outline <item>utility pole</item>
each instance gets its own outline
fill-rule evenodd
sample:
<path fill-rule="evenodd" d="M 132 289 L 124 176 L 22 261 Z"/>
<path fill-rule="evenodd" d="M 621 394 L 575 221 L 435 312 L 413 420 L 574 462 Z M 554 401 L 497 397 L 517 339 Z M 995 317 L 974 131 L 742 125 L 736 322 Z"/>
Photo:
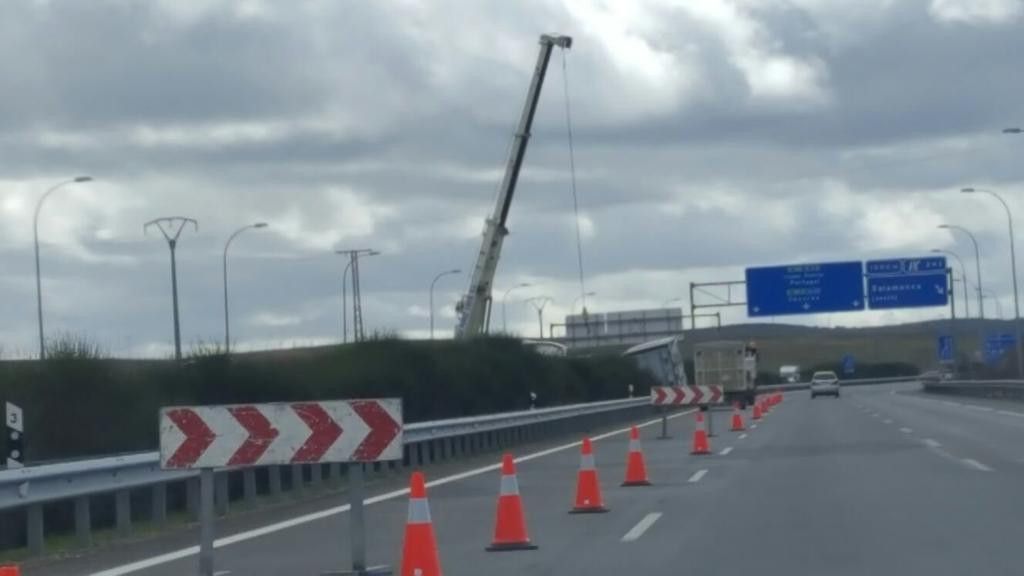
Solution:
<path fill-rule="evenodd" d="M 355 342 L 360 342 L 365 340 L 361 301 L 359 266 L 359 256 L 375 256 L 381 253 L 372 249 L 351 249 L 349 250 L 335 250 L 336 254 L 349 256 L 349 263 L 346 267 L 346 272 L 351 271 L 353 307 L 353 338 Z M 347 322 L 345 316 L 345 276 L 343 272 L 343 339 L 347 342 Z"/>
<path fill-rule="evenodd" d="M 175 352 L 175 358 L 178 362 L 182 359 L 178 297 L 176 262 L 176 250 L 177 242 L 182 232 L 187 225 L 191 224 L 195 232 L 198 232 L 198 223 L 195 219 L 184 217 L 165 217 L 155 219 L 144 224 L 144 234 L 147 234 L 150 228 L 155 227 L 159 229 L 168 243 L 171 259 L 172 298 Z"/>
<path fill-rule="evenodd" d="M 547 304 L 553 301 L 550 297 L 543 296 L 528 299 L 527 301 L 535 308 L 538 314 L 539 338 L 543 340 L 543 311 Z"/>

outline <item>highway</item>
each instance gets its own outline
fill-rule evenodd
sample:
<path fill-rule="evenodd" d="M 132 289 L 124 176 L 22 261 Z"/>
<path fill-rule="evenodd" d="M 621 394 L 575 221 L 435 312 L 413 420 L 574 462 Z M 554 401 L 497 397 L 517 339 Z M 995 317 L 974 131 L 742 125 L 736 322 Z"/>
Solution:
<path fill-rule="evenodd" d="M 1024 512 L 1024 404 L 920 394 L 912 384 L 844 388 L 842 397 L 810 400 L 806 391 L 791 392 L 768 416 L 742 434 L 726 431 L 726 414 L 716 414 L 711 456 L 690 456 L 693 413 L 680 414 L 670 422 L 671 441 L 655 439 L 660 426 L 646 425 L 641 436 L 653 487 L 621 488 L 628 440 L 624 428 L 596 434 L 595 451 L 609 514 L 569 515 L 580 455 L 572 439 L 520 448 L 519 481 L 532 540 L 541 548 L 533 551 L 490 553 L 483 550 L 490 541 L 499 480 L 496 455 L 427 469 L 430 505 L 445 575 L 536 575 L 734 575 L 738 574 L 819 575 L 901 574 L 906 575 L 1020 574 L 1020 527 Z M 340 495 L 326 499 L 226 520 L 218 529 L 219 536 L 235 536 L 218 547 L 216 567 L 222 576 L 315 575 L 347 567 L 348 514 L 329 509 L 342 503 Z M 195 573 L 194 533 L 184 531 L 164 537 L 109 547 L 85 557 L 29 564 L 25 574 L 56 576 L 77 574 L 171 576 Z M 385 494 L 367 508 L 369 560 L 398 568 L 407 501 L 395 479 L 374 487 Z M 281 520 L 289 523 L 257 534 L 252 531 Z"/>

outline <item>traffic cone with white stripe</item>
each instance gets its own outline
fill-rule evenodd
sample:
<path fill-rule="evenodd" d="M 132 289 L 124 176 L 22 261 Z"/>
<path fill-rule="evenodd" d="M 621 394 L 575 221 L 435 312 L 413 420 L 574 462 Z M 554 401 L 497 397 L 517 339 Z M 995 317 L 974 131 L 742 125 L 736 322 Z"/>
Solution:
<path fill-rule="evenodd" d="M 523 506 L 519 492 L 515 464 L 512 455 L 504 454 L 502 465 L 500 491 L 498 501 L 493 543 L 485 549 L 489 551 L 527 550 L 538 549 L 530 541 L 527 531 Z"/>
<path fill-rule="evenodd" d="M 426 492 L 425 479 L 421 472 L 414 472 L 411 478 L 408 518 L 405 530 L 400 576 L 442 576 L 435 535 L 431 519 Z"/>
<path fill-rule="evenodd" d="M 21 572 L 19 567 L 16 565 L 2 565 L 0 568 L 0 576 L 20 576 Z"/>
<path fill-rule="evenodd" d="M 731 431 L 744 431 L 745 429 L 744 423 L 742 417 L 738 404 L 734 404 L 734 409 L 732 417 Z"/>
<path fill-rule="evenodd" d="M 638 428 L 634 425 L 631 429 L 630 434 L 629 450 L 627 458 L 626 475 L 625 480 L 621 486 L 625 487 L 634 486 L 649 486 L 652 484 L 648 480 L 644 456 L 640 444 Z"/>
<path fill-rule="evenodd" d="M 696 418 L 696 427 L 693 440 L 693 446 L 691 454 L 696 455 L 705 455 L 710 454 L 710 449 L 706 427 L 702 413 L 698 411 Z"/>
<path fill-rule="evenodd" d="M 571 514 L 588 513 L 602 513 L 610 511 L 603 504 L 599 481 L 594 458 L 592 444 L 590 438 L 584 438 L 582 443 L 580 468 L 578 474 L 577 487 L 574 507 L 570 512 Z"/>

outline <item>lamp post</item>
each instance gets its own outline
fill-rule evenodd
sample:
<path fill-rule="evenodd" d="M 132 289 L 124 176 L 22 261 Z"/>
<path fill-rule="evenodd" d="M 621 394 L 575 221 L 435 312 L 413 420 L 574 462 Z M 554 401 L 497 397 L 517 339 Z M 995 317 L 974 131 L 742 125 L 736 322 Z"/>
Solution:
<path fill-rule="evenodd" d="M 183 229 L 190 223 L 193 227 L 194 231 L 198 231 L 198 223 L 195 219 L 184 217 L 163 217 L 151 221 L 144 224 L 144 234 L 152 227 L 157 227 L 166 239 L 170 250 L 171 262 L 172 297 L 175 352 L 175 358 L 178 362 L 182 359 L 178 297 L 176 265 L 176 250 L 177 242 Z"/>
<path fill-rule="evenodd" d="M 930 252 L 938 254 L 943 254 L 951 256 L 959 263 L 964 285 L 964 318 L 970 318 L 969 305 L 969 299 L 967 294 L 968 290 L 968 279 L 963 261 L 957 253 L 949 250 L 938 249 L 934 249 Z"/>
<path fill-rule="evenodd" d="M 352 269 L 353 301 L 354 316 L 353 321 L 353 329 L 355 341 L 360 341 L 362 328 L 361 301 L 359 294 L 358 260 L 359 256 L 373 256 L 380 255 L 380 252 L 372 249 L 352 249 L 348 250 L 335 250 L 335 254 L 349 256 L 349 261 L 343 272 L 342 281 L 342 313 L 343 343 L 347 343 L 347 279 L 350 268 Z M 355 326 L 358 321 L 360 326 Z"/>
<path fill-rule="evenodd" d="M 35 209 L 33 223 L 35 268 L 37 299 L 37 311 L 39 346 L 39 360 L 45 360 L 46 355 L 43 319 L 39 240 L 38 228 L 40 213 L 44 203 L 48 197 L 59 189 L 69 184 L 91 182 L 92 178 L 88 176 L 80 176 L 72 179 L 63 181 L 49 188 L 38 200 Z"/>
<path fill-rule="evenodd" d="M 978 296 L 979 318 L 984 319 L 984 307 L 982 297 L 982 289 L 983 291 L 981 268 L 981 260 L 979 246 L 975 236 L 971 231 L 961 226 L 948 224 L 940 224 L 938 228 L 958 231 L 967 235 L 973 244 L 976 260 L 977 292 Z"/>
<path fill-rule="evenodd" d="M 235 238 L 247 230 L 268 228 L 267 222 L 258 222 L 241 227 L 231 234 L 225 244 L 223 252 L 223 267 L 224 311 L 225 354 L 230 354 L 231 341 L 230 334 L 229 305 L 228 263 L 228 251 Z"/>
<path fill-rule="evenodd" d="M 571 310 L 575 313 L 576 306 L 581 300 L 585 300 L 585 298 L 590 297 L 596 296 L 597 292 L 591 291 L 576 297 L 573 302 Z"/>
<path fill-rule="evenodd" d="M 539 338 L 543 340 L 543 311 L 547 304 L 553 302 L 552 298 L 545 296 L 538 296 L 540 297 L 531 298 L 527 300 L 536 310 L 538 314 L 539 330 Z"/>
<path fill-rule="evenodd" d="M 429 309 L 430 325 L 430 339 L 434 340 L 434 288 L 437 281 L 441 278 L 448 275 L 454 275 L 462 273 L 460 269 L 453 269 L 438 273 L 433 279 L 430 285 L 429 294 L 429 303 L 430 311 Z"/>
<path fill-rule="evenodd" d="M 1002 205 L 1007 216 L 1010 245 L 1011 268 L 1013 283 L 1014 309 L 1014 320 L 1016 344 L 1017 368 L 1018 378 L 1024 378 L 1024 345 L 1021 341 L 1020 316 L 1018 282 L 1016 267 L 1015 245 L 1012 214 L 1008 205 L 1000 195 L 990 190 L 968 187 L 960 189 L 962 193 L 985 193 L 997 199 Z"/>
<path fill-rule="evenodd" d="M 533 286 L 529 283 L 521 283 L 511 287 L 504 292 L 502 300 L 502 321 L 503 325 L 502 328 L 503 332 L 507 334 L 507 323 L 506 302 L 509 294 L 516 289 L 524 288 Z"/>

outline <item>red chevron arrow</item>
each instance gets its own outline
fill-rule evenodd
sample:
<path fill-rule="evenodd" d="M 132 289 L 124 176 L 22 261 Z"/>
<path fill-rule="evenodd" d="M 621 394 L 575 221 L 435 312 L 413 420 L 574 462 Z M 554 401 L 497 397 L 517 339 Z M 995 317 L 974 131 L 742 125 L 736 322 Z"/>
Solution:
<path fill-rule="evenodd" d="M 314 403 L 294 404 L 290 407 L 311 430 L 311 434 L 291 459 L 292 463 L 303 462 L 318 462 L 327 451 L 341 435 L 343 431 L 339 424 L 325 411 L 321 405 Z"/>
<path fill-rule="evenodd" d="M 235 419 L 250 434 L 242 446 L 238 448 L 228 461 L 226 466 L 250 465 L 255 463 L 266 451 L 278 436 L 279 432 L 263 414 L 259 409 L 254 406 L 229 407 L 228 410 Z"/>
<path fill-rule="evenodd" d="M 666 388 L 662 387 L 653 387 L 652 390 L 655 393 L 656 397 L 654 401 L 654 405 L 661 405 L 666 404 Z"/>
<path fill-rule="evenodd" d="M 351 401 L 350 406 L 364 421 L 369 426 L 370 431 L 354 452 L 352 457 L 353 461 L 361 461 L 365 462 L 376 461 L 380 455 L 391 443 L 401 430 L 400 426 L 377 401 Z"/>
<path fill-rule="evenodd" d="M 168 468 L 184 468 L 189 466 L 199 459 L 214 441 L 216 437 L 212 430 L 205 423 L 193 410 L 186 408 L 168 410 L 167 416 L 179 429 L 186 437 L 185 441 L 181 443 L 164 465 Z"/>
<path fill-rule="evenodd" d="M 701 386 L 695 386 L 691 388 L 694 392 L 694 397 L 693 404 L 700 404 L 702 400 L 704 395 Z"/>
<path fill-rule="evenodd" d="M 710 402 L 713 403 L 719 403 L 721 399 L 722 395 L 722 388 L 718 386 L 712 386 L 710 388 L 712 396 Z"/>

